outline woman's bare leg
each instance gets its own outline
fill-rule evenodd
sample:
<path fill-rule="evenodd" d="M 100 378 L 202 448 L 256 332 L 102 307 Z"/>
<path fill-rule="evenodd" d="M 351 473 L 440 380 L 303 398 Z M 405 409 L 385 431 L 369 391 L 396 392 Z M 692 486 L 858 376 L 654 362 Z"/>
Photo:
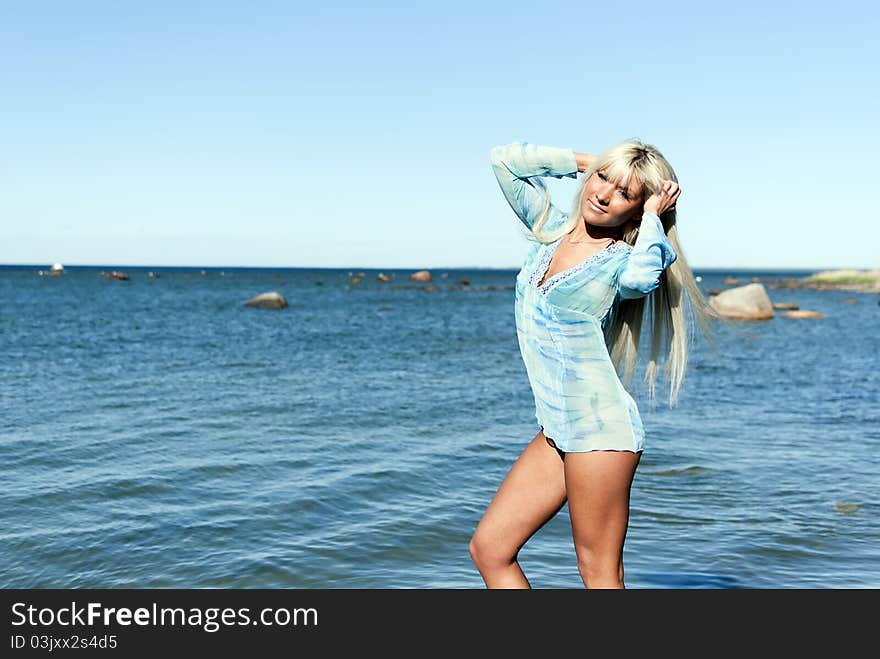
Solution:
<path fill-rule="evenodd" d="M 610 451 L 567 453 L 564 463 L 565 480 L 574 542 L 577 555 L 579 572 L 586 588 L 624 588 L 623 551 L 628 522 L 631 484 L 642 452 Z"/>
<path fill-rule="evenodd" d="M 486 510 L 469 544 L 470 555 L 488 588 L 531 588 L 517 561 L 518 552 L 528 539 L 558 512 L 566 501 L 563 461 L 555 448 L 550 447 L 542 430 L 527 446 L 509 471 Z"/>

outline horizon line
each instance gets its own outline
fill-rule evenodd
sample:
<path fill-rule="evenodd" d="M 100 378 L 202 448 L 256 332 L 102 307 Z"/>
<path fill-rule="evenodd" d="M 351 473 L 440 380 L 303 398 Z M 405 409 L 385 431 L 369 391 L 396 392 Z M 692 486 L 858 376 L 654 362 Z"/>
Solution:
<path fill-rule="evenodd" d="M 301 266 L 279 265 L 196 265 L 122 264 L 118 263 L 90 264 L 75 263 L 62 266 L 65 270 L 79 268 L 87 269 L 100 268 L 174 269 L 198 269 L 202 270 L 243 269 L 263 269 L 267 270 L 278 269 L 301 270 L 355 270 L 360 271 L 409 270 L 413 271 L 428 270 L 479 270 L 504 271 L 521 269 L 521 265 L 505 267 L 501 266 L 478 266 L 474 265 L 448 266 L 423 266 L 419 267 L 399 266 L 378 267 L 374 266 Z M 854 270 L 873 270 L 877 268 L 850 266 L 843 267 L 835 266 L 822 267 L 740 266 L 690 266 L 691 272 L 702 271 L 787 271 Z M 33 268 L 39 270 L 50 270 L 53 264 L 27 263 L 0 263 L 0 268 Z"/>

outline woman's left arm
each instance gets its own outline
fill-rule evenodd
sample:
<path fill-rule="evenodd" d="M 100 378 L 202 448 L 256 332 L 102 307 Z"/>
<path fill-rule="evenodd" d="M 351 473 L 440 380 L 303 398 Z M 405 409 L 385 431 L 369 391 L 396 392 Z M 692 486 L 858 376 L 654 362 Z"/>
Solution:
<path fill-rule="evenodd" d="M 667 238 L 658 215 L 646 210 L 643 214 L 638 236 L 628 258 L 627 263 L 620 275 L 618 286 L 621 299 L 630 299 L 646 296 L 658 287 L 662 272 L 676 260 L 677 255 L 672 245 Z"/>
<path fill-rule="evenodd" d="M 678 183 L 673 180 L 666 180 L 659 191 L 653 194 L 645 201 L 640 229 L 627 263 L 619 278 L 619 287 L 620 298 L 628 299 L 643 297 L 658 287 L 661 273 L 676 260 L 677 255 L 666 235 L 659 216 L 675 208 L 675 204 L 681 193 Z"/>

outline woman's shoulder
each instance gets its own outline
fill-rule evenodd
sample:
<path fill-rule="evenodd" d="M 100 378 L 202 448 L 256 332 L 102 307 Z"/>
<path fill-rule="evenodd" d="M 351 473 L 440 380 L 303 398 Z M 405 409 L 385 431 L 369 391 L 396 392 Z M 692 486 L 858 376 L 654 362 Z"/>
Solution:
<path fill-rule="evenodd" d="M 629 262 L 629 258 L 633 250 L 633 246 L 619 239 L 612 247 L 611 254 L 609 258 L 610 268 L 618 273 L 624 269 Z"/>
<path fill-rule="evenodd" d="M 631 252 L 632 252 L 633 246 L 626 242 L 622 240 L 618 240 L 613 244 L 612 253 L 620 257 L 628 257 Z"/>

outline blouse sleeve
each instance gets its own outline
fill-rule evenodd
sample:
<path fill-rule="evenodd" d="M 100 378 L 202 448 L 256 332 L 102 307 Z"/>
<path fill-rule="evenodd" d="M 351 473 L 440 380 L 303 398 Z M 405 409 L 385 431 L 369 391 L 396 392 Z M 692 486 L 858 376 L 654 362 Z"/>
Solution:
<path fill-rule="evenodd" d="M 621 299 L 630 299 L 646 296 L 659 286 L 661 273 L 676 260 L 677 255 L 666 236 L 659 217 L 652 212 L 644 212 L 638 235 L 619 279 L 618 289 Z"/>
<path fill-rule="evenodd" d="M 544 182 L 539 177 L 549 176 L 560 179 L 564 177 L 576 178 L 578 171 L 577 161 L 573 149 L 535 145 L 525 142 L 514 142 L 508 145 L 495 147 L 491 151 L 491 163 L 496 177 L 504 195 L 513 210 L 525 226 L 531 230 L 534 224 L 541 214 L 549 197 L 549 193 Z M 568 214 L 561 211 L 551 204 L 546 226 L 561 220 Z"/>

